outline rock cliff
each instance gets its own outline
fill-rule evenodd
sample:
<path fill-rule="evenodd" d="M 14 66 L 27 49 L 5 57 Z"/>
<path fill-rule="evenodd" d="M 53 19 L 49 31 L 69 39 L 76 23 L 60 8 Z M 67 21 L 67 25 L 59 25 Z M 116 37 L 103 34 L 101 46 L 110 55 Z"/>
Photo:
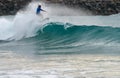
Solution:
<path fill-rule="evenodd" d="M 17 11 L 22 8 L 29 2 L 32 0 L 0 0 L 0 15 L 11 15 L 16 14 Z"/>
<path fill-rule="evenodd" d="M 48 1 L 55 2 L 59 2 L 72 7 L 81 7 L 85 9 L 90 10 L 93 14 L 100 15 L 109 15 L 113 14 L 120 13 L 120 0 L 46 0 Z"/>
<path fill-rule="evenodd" d="M 97 15 L 109 15 L 113 14 L 120 13 L 120 0 L 45 0 L 47 1 L 57 3 L 61 3 L 71 7 L 75 7 L 80 8 L 78 7 L 83 8 L 89 10 L 94 14 Z M 0 0 L 0 15 L 11 15 L 16 14 L 17 11 L 25 6 L 25 5 L 31 1 L 33 0 Z"/>

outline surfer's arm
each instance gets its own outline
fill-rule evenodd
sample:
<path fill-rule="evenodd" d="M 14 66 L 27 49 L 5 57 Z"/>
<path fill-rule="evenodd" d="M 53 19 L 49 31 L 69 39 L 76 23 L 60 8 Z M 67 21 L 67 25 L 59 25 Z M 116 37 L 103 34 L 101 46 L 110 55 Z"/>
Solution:
<path fill-rule="evenodd" d="M 45 10 L 41 9 L 41 11 L 46 12 Z"/>

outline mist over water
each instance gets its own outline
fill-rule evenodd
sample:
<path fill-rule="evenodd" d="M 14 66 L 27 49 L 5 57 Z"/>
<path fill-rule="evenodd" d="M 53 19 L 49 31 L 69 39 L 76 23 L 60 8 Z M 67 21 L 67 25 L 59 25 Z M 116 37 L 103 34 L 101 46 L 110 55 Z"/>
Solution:
<path fill-rule="evenodd" d="M 48 12 L 43 12 L 43 15 L 54 16 L 82 16 L 80 15 L 84 16 L 89 15 L 93 15 L 91 13 L 81 9 L 80 8 L 78 9 L 66 6 L 62 4 L 55 4 L 49 3 L 45 3 L 41 1 L 35 2 L 37 1 L 33 1 L 33 2 L 29 4 L 26 8 L 26 9 L 27 14 L 29 12 L 34 14 L 34 13 L 36 9 L 36 8 L 39 4 L 43 6 L 41 7 Z"/>

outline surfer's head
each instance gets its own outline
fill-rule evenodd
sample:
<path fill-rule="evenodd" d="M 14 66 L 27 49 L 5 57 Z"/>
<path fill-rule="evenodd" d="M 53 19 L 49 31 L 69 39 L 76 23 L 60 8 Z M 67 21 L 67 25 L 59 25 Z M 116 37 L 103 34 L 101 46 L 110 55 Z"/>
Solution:
<path fill-rule="evenodd" d="M 41 8 L 41 5 L 38 5 L 39 8 Z"/>

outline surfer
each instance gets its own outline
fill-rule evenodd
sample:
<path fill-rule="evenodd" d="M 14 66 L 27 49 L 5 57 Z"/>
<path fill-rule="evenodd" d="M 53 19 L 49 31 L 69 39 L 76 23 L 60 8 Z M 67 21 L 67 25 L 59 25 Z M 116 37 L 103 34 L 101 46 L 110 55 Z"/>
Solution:
<path fill-rule="evenodd" d="M 40 14 L 41 11 L 47 12 L 41 8 L 41 5 L 38 5 L 36 12 L 37 15 Z"/>
<path fill-rule="evenodd" d="M 43 20 L 41 21 L 49 20 L 49 18 L 44 18 L 42 14 L 41 15 L 41 11 L 46 12 L 46 11 L 41 8 L 41 4 L 40 6 L 39 4 L 36 10 L 36 15 L 40 15 Z"/>

